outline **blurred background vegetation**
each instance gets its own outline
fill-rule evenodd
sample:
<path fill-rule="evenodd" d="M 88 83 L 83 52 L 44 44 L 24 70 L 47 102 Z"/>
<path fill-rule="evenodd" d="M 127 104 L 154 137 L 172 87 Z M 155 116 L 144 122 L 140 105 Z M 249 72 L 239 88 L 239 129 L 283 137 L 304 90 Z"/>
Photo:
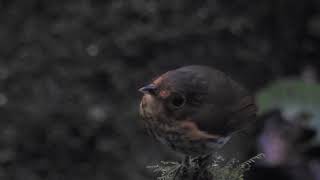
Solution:
<path fill-rule="evenodd" d="M 58 0 L 0 0 L 0 180 L 96 180 L 119 179 L 141 180 L 155 178 L 145 167 L 158 161 L 179 159 L 177 155 L 149 138 L 139 124 L 138 107 L 140 95 L 136 90 L 157 75 L 171 69 L 190 64 L 201 64 L 215 67 L 229 74 L 259 96 L 257 99 L 263 108 L 260 119 L 252 135 L 244 141 L 236 138 L 230 145 L 238 148 L 225 148 L 233 156 L 239 156 L 247 159 L 260 152 L 266 153 L 266 161 L 259 164 L 247 175 L 247 179 L 301 179 L 320 180 L 319 143 L 306 143 L 315 137 L 319 127 L 319 87 L 318 82 L 320 66 L 320 0 L 263 0 L 259 1 L 247 0 L 201 0 L 197 1 L 185 0 Z M 310 110 L 295 110 L 284 113 L 289 103 L 282 104 L 274 102 L 284 95 L 289 100 L 304 91 L 308 97 L 301 95 L 298 107 L 305 107 L 304 98 L 312 99 L 316 102 Z M 282 90 L 282 81 L 298 81 L 299 89 L 292 94 Z M 311 85 L 316 89 L 310 90 L 303 90 Z"/>

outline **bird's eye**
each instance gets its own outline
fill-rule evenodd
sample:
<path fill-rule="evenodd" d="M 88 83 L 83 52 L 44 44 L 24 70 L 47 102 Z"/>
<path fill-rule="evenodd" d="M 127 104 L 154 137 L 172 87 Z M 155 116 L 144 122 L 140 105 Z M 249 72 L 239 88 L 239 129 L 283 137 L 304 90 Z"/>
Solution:
<path fill-rule="evenodd" d="M 181 107 L 186 103 L 186 99 L 183 95 L 176 93 L 175 92 L 172 96 L 171 100 L 171 104 L 176 108 L 180 108 Z"/>

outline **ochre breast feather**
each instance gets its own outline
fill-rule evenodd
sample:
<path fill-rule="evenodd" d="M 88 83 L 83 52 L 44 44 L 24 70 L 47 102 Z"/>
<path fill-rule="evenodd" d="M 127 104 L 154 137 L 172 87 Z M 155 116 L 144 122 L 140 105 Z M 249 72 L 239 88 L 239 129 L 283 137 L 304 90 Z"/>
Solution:
<path fill-rule="evenodd" d="M 218 135 L 213 135 L 206 132 L 200 130 L 196 124 L 197 123 L 190 121 L 192 120 L 187 120 L 185 121 L 181 121 L 180 123 L 180 127 L 187 132 L 186 135 L 190 140 L 217 140 L 222 137 Z"/>

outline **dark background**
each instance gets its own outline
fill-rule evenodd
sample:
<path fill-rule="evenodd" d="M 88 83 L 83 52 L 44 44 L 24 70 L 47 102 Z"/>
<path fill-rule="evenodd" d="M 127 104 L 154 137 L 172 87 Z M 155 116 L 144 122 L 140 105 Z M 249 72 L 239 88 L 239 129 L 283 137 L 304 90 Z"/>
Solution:
<path fill-rule="evenodd" d="M 137 89 L 151 80 L 154 76 L 171 69 L 185 65 L 196 64 L 210 65 L 224 71 L 256 92 L 274 80 L 285 77 L 299 77 L 307 69 L 317 73 L 320 69 L 320 1 L 314 0 L 240 0 L 196 0 L 54 0 L 0 0 L 0 180 L 7 180 L 88 180 L 127 179 L 134 180 L 155 179 L 145 167 L 163 160 L 174 160 L 180 157 L 152 140 L 144 131 L 139 121 L 138 106 L 141 95 Z M 280 178 L 279 174 L 288 167 L 274 167 L 265 169 L 258 166 L 248 178 L 262 179 L 267 175 L 274 179 Z M 281 179 L 293 179 L 295 175 L 291 177 L 284 175 Z M 253 147 L 251 155 L 256 152 Z"/>

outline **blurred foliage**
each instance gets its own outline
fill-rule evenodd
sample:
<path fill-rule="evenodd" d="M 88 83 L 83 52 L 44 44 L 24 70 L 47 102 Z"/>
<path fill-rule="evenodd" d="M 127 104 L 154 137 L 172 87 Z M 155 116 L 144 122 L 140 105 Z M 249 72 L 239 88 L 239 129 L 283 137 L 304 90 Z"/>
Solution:
<path fill-rule="evenodd" d="M 303 81 L 299 80 L 278 80 L 269 85 L 268 87 L 261 90 L 258 94 L 258 101 L 261 113 L 266 112 L 273 108 L 278 108 L 282 110 L 291 109 L 295 109 L 299 108 L 301 112 L 305 110 L 314 112 L 319 109 L 320 103 L 320 84 L 314 83 L 307 83 Z"/>
<path fill-rule="evenodd" d="M 260 109 L 260 113 L 265 113 L 271 110 L 276 109 L 280 109 L 285 118 L 292 121 L 298 121 L 298 123 L 314 128 L 319 132 L 320 132 L 320 110 L 319 112 L 320 102 L 320 84 L 316 83 L 311 83 L 305 82 L 301 80 L 279 80 L 274 82 L 267 87 L 261 90 L 257 95 L 258 104 Z M 317 134 L 317 141 L 320 142 L 320 133 Z"/>

